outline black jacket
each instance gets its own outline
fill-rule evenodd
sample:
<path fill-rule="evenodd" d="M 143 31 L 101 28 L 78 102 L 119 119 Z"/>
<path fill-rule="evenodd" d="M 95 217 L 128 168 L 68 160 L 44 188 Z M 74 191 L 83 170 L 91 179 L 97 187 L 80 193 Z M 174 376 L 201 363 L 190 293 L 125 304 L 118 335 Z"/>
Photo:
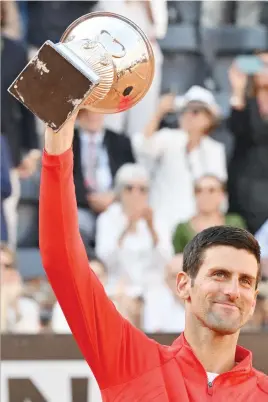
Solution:
<path fill-rule="evenodd" d="M 128 163 L 134 163 L 135 159 L 132 151 L 130 139 L 124 135 L 120 135 L 114 132 L 109 130 L 105 130 L 105 133 L 103 143 L 107 151 L 111 173 L 113 180 L 117 171 L 123 164 Z M 86 199 L 87 190 L 84 184 L 84 179 L 82 169 L 81 159 L 80 144 L 80 139 L 78 130 L 75 130 L 73 145 L 74 159 L 74 180 L 75 186 L 76 196 L 78 207 L 88 207 L 88 203 Z"/>
<path fill-rule="evenodd" d="M 46 40 L 50 40 L 55 43 L 59 42 L 62 35 L 66 29 L 73 21 L 86 14 L 91 12 L 98 2 L 96 1 L 27 1 L 28 11 L 28 19 L 27 42 L 31 45 L 39 48 Z"/>
<path fill-rule="evenodd" d="M 230 212 L 235 212 L 240 214 L 246 219 L 248 227 L 252 233 L 255 233 L 268 218 L 268 122 L 263 120 L 260 115 L 257 104 L 256 99 L 250 99 L 245 109 L 241 111 L 232 109 L 229 121 L 229 126 L 235 140 L 234 150 L 232 158 L 230 162 L 228 175 L 229 179 Z"/>
<path fill-rule="evenodd" d="M 3 35 L 1 39 L 1 123 L 1 131 L 6 137 L 9 145 L 11 156 L 13 166 L 18 166 L 21 160 L 22 152 L 39 148 L 38 139 L 38 135 L 36 130 L 35 117 L 28 109 L 7 92 L 8 88 L 16 78 L 21 71 L 27 64 L 27 53 L 25 48 L 21 42 L 15 41 L 8 38 Z"/>

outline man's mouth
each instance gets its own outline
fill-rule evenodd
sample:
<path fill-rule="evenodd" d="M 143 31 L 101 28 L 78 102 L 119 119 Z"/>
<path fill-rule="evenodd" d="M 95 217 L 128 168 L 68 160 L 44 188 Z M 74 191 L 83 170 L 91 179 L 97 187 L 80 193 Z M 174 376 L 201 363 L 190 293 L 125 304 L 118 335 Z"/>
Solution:
<path fill-rule="evenodd" d="M 214 303 L 222 306 L 226 308 L 232 309 L 234 310 L 239 308 L 235 305 L 235 304 L 227 302 L 216 302 Z"/>

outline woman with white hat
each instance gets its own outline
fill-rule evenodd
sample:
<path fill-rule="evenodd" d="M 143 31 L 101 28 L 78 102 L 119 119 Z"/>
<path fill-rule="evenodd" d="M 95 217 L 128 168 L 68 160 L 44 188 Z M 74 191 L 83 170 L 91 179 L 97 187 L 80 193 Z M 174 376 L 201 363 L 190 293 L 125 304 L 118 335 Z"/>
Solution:
<path fill-rule="evenodd" d="M 148 200 L 149 184 L 149 176 L 146 170 L 141 165 L 129 163 L 122 166 L 118 171 L 115 178 L 115 188 L 117 196 L 117 201 L 112 204 L 109 208 L 98 217 L 96 229 L 96 253 L 105 263 L 107 267 L 111 286 L 115 285 L 118 280 L 123 278 L 126 283 L 130 286 L 138 286 L 144 289 L 150 284 L 160 283 L 163 279 L 164 267 L 167 262 L 172 257 L 172 248 L 171 239 L 165 226 L 164 222 L 159 222 L 149 206 Z"/>
<path fill-rule="evenodd" d="M 183 97 L 175 99 L 173 95 L 166 95 L 162 97 L 157 111 L 154 118 L 147 127 L 143 133 L 136 134 L 133 139 L 133 144 L 138 160 L 152 172 L 151 199 L 152 207 L 168 225 L 171 232 L 177 223 L 191 218 L 195 213 L 194 182 L 200 177 L 207 174 L 211 174 L 224 181 L 227 179 L 226 159 L 224 145 L 211 138 L 210 134 L 220 121 L 220 110 L 211 92 L 199 86 L 193 86 Z M 180 129 L 173 129 L 165 128 L 158 131 L 159 125 L 165 114 L 176 109 L 179 113 L 178 120 Z"/>

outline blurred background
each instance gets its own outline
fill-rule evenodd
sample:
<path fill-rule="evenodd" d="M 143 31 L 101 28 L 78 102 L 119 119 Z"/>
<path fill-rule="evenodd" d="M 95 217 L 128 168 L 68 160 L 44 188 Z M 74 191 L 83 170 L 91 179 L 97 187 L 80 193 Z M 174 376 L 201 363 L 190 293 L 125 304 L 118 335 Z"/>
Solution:
<path fill-rule="evenodd" d="M 120 312 L 136 326 L 148 333 L 176 334 L 184 330 L 184 308 L 176 295 L 175 282 L 176 274 L 182 267 L 182 253 L 185 246 L 199 231 L 214 225 L 231 225 L 246 228 L 259 240 L 262 251 L 262 278 L 255 315 L 243 330 L 249 333 L 265 333 L 268 329 L 268 1 L 176 1 L 154 0 L 134 1 L 128 0 L 110 1 L 1 1 L 1 282 L 1 332 L 5 334 L 69 334 L 69 328 L 44 273 L 38 247 L 38 212 L 41 156 L 43 144 L 44 125 L 6 92 L 10 84 L 47 39 L 57 42 L 68 25 L 83 14 L 99 10 L 111 11 L 125 16 L 137 23 L 150 39 L 155 55 L 155 75 L 152 86 L 143 100 L 129 111 L 116 115 L 103 116 L 81 109 L 76 124 L 74 143 L 74 178 L 78 208 L 79 228 L 91 265 Z"/>

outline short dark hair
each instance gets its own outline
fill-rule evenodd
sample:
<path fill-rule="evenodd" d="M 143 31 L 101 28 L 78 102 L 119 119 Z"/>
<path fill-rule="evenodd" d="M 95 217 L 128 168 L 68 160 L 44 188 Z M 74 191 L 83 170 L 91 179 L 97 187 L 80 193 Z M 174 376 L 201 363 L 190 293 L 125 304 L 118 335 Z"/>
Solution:
<path fill-rule="evenodd" d="M 183 271 L 187 273 L 192 279 L 195 279 L 202 264 L 203 263 L 204 253 L 208 248 L 216 246 L 229 246 L 238 249 L 242 249 L 247 251 L 251 254 L 255 256 L 259 267 L 258 272 L 256 287 L 261 278 L 260 258 L 260 247 L 257 241 L 251 233 L 244 229 L 228 226 L 215 226 L 204 230 L 196 235 L 187 245 L 184 249 L 183 256 Z"/>

